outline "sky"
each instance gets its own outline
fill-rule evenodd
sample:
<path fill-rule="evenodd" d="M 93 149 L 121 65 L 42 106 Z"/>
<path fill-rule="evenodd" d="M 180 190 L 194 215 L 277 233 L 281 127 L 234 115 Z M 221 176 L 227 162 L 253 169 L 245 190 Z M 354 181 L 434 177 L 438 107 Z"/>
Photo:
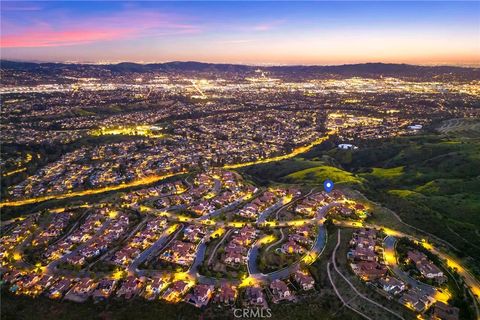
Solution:
<path fill-rule="evenodd" d="M 424 64 L 480 65 L 480 2 L 434 2 L 430 1 L 418 2 L 409 1 L 399 2 L 345 2 L 239 2 L 229 1 L 217 2 L 101 1 L 57 1 L 45 2 L 1 1 L 1 58 L 13 60 L 65 62 L 118 62 L 123 61 L 142 62 L 189 61 L 275 65 L 295 64 L 322 65 L 374 62 Z"/>

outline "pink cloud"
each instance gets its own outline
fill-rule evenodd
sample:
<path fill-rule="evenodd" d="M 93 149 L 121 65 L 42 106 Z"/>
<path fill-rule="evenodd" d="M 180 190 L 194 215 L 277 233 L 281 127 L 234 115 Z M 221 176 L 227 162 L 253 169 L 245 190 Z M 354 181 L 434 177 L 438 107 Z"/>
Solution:
<path fill-rule="evenodd" d="M 107 29 L 99 30 L 98 28 L 94 28 L 90 30 L 83 29 L 58 31 L 48 30 L 37 30 L 33 29 L 21 34 L 7 35 L 1 37 L 1 47 L 47 47 L 58 46 L 75 45 L 107 40 L 114 40 L 126 37 L 132 34 L 131 30 L 115 29 Z"/>
<path fill-rule="evenodd" d="M 200 32 L 201 28 L 197 26 L 185 23 L 178 22 L 178 17 L 173 17 L 164 15 L 154 12 L 139 12 L 137 11 L 103 17 L 92 18 L 75 21 L 75 19 L 59 19 L 60 26 L 53 26 L 49 23 L 37 21 L 34 25 L 27 27 L 16 25 L 11 22 L 4 26 L 4 31 L 0 38 L 1 47 L 5 48 L 26 47 L 43 47 L 66 46 L 85 44 L 103 41 L 117 40 L 148 36 L 155 37 L 177 34 L 187 34 Z"/>

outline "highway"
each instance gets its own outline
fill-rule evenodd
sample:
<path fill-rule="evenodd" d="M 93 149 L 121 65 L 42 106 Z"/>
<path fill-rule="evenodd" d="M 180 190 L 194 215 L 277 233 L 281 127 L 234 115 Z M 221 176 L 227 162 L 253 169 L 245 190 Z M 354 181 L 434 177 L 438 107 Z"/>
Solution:
<path fill-rule="evenodd" d="M 180 171 L 180 172 L 148 176 L 126 183 L 122 183 L 117 185 L 108 186 L 92 189 L 76 191 L 71 191 L 61 194 L 53 194 L 25 199 L 5 201 L 0 202 L 0 208 L 4 207 L 19 206 L 38 203 L 50 200 L 56 200 L 104 193 L 112 191 L 116 191 L 128 188 L 133 187 L 151 184 L 172 177 L 188 173 L 188 171 Z M 327 140 L 336 131 L 329 131 L 326 136 L 317 139 L 306 146 L 299 147 L 295 149 L 290 153 L 283 155 L 259 160 L 255 161 L 235 164 L 228 164 L 223 166 L 224 169 L 230 169 L 243 167 L 261 163 L 266 163 L 288 159 L 308 151 L 317 145 Z"/>
<path fill-rule="evenodd" d="M 56 200 L 82 196 L 99 194 L 108 192 L 112 191 L 116 191 L 128 188 L 133 187 L 151 184 L 165 179 L 187 173 L 185 172 L 179 172 L 177 173 L 173 173 L 161 175 L 148 176 L 143 178 L 126 183 L 98 188 L 94 189 L 90 189 L 70 192 L 62 194 L 54 194 L 26 199 L 6 201 L 0 202 L 0 208 L 4 207 L 15 206 L 19 206 L 38 203 L 50 200 Z"/>
<path fill-rule="evenodd" d="M 332 130 L 325 136 L 319 138 L 307 145 L 296 148 L 291 153 L 279 156 L 247 162 L 235 164 L 228 164 L 222 167 L 225 169 L 232 169 L 244 167 L 259 164 L 272 162 L 279 161 L 292 158 L 302 153 L 304 153 L 310 150 L 315 146 L 322 143 L 328 139 L 332 134 L 336 133 L 336 130 Z"/>

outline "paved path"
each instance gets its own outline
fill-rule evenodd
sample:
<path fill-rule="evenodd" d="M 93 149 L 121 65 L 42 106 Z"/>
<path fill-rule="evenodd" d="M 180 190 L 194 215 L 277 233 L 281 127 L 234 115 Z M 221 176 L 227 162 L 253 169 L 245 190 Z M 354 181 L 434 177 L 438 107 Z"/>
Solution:
<path fill-rule="evenodd" d="M 388 266 L 395 274 L 397 276 L 405 282 L 409 284 L 413 287 L 417 287 L 431 295 L 438 290 L 436 288 L 423 283 L 416 280 L 411 277 L 405 272 L 398 267 L 396 256 L 395 247 L 397 241 L 395 237 L 391 236 L 387 236 L 384 240 L 384 244 L 385 254 L 396 258 L 390 261 L 386 260 L 389 264 Z M 478 280 L 474 277 L 466 270 L 460 267 L 459 274 L 464 277 L 465 282 L 466 282 L 470 289 L 468 291 L 474 301 L 474 306 L 477 317 L 477 319 L 480 319 L 480 311 L 478 307 L 478 301 L 479 297 L 474 295 L 476 289 L 478 293 L 479 284 L 478 286 Z M 442 259 L 447 261 L 452 258 L 445 254 L 439 251 L 433 247 L 431 251 Z M 406 236 L 415 240 L 413 237 L 405 235 Z M 451 274 L 447 267 L 447 272 Z M 452 277 L 454 279 L 458 286 L 456 279 Z M 452 263 L 456 264 L 455 262 Z"/>
<path fill-rule="evenodd" d="M 211 265 L 213 259 L 219 247 L 233 231 L 233 229 L 230 229 L 224 234 L 221 240 L 217 244 L 213 250 L 208 260 L 207 265 Z"/>
<path fill-rule="evenodd" d="M 250 275 L 261 274 L 257 266 L 257 258 L 259 253 L 260 243 L 258 240 L 257 240 L 247 253 L 247 268 L 248 272 Z"/>
<path fill-rule="evenodd" d="M 283 221 L 269 224 L 265 221 L 265 227 L 276 228 L 282 228 L 307 224 L 317 224 L 319 229 L 315 243 L 307 254 L 316 253 L 320 255 L 325 245 L 325 230 L 323 226 L 324 218 L 330 208 L 340 204 L 333 202 L 321 208 L 312 219 L 289 221 Z M 276 279 L 288 278 L 293 269 L 302 261 L 304 257 L 289 267 L 267 274 L 259 273 L 256 264 L 260 242 L 257 241 L 249 251 L 247 267 L 251 276 L 261 281 L 270 281 Z M 433 247 L 431 251 L 445 261 L 448 266 L 456 268 L 459 275 L 463 278 L 470 289 L 470 294 L 475 294 L 474 298 L 477 317 L 480 319 L 477 303 L 480 295 L 480 283 L 469 271 L 464 268 L 451 256 Z M 138 266 L 146 259 L 163 247 L 170 237 L 163 234 L 154 244 L 139 255 L 128 268 L 129 273 L 138 275 L 159 274 L 160 270 L 138 270 Z M 204 258 L 206 246 L 203 240 L 197 248 L 197 256 L 190 269 L 192 274 L 199 282 L 212 283 L 225 280 L 200 276 L 196 270 Z M 336 272 L 349 284 L 359 297 L 389 312 L 402 319 L 399 315 L 362 295 L 356 289 L 338 269 L 335 260 L 335 254 L 340 242 L 340 234 L 339 234 L 333 257 L 332 263 Z M 46 272 L 61 274 L 65 271 L 56 269 L 57 265 L 89 243 L 89 241 L 82 244 L 71 253 L 65 255 L 47 266 Z M 336 225 L 347 227 L 355 227 L 381 228 L 388 229 L 383 226 L 358 222 L 333 221 Z M 167 212 L 169 220 L 200 224 L 206 223 L 198 219 L 181 217 L 173 213 Z M 244 225 L 253 225 L 256 223 L 243 223 L 239 225 L 235 222 L 222 222 L 218 221 L 214 223 L 217 227 L 233 227 L 238 228 Z M 394 251 L 395 237 L 386 237 L 385 242 L 386 252 Z M 391 233 L 398 237 L 406 237 L 412 240 L 420 241 L 416 237 L 397 231 Z M 78 226 L 78 220 L 63 237 L 67 236 Z M 159 214 L 165 211 L 149 208 L 150 212 Z M 96 234 L 101 233 L 109 224 L 108 220 Z M 416 286 L 427 285 L 416 282 L 412 283 L 410 279 L 406 282 Z M 337 291 L 331 278 L 329 268 L 327 268 L 330 280 Z M 399 221 L 404 222 L 395 213 L 391 211 Z M 425 233 L 424 231 L 404 223 L 412 228 Z M 341 296 L 337 295 L 348 308 L 348 303 L 344 302 Z M 176 230 L 177 234 L 183 228 L 182 224 L 181 228 Z M 281 229 L 282 239 L 284 236 L 283 229 Z M 266 220 L 262 217 L 258 217 L 261 221 Z M 390 267 L 395 271 L 395 264 Z M 402 279 L 408 279 L 398 276 Z M 270 249 L 271 245 L 266 249 Z M 369 317 L 359 313 L 363 316 Z"/>
<path fill-rule="evenodd" d="M 205 236 L 197 246 L 196 251 L 195 258 L 193 262 L 188 271 L 188 273 L 192 276 L 196 276 L 198 273 L 198 268 L 200 265 L 204 260 L 207 245 L 206 242 L 206 238 L 210 236 Z"/>
<path fill-rule="evenodd" d="M 386 207 L 385 207 L 379 203 L 366 198 L 363 194 L 357 191 L 356 193 L 361 197 L 384 209 L 393 215 L 395 219 L 401 223 L 402 224 L 412 229 L 424 234 L 449 247 L 453 250 L 457 252 L 461 252 L 461 250 L 460 250 L 450 243 L 444 240 L 433 234 L 405 222 L 404 222 L 398 214 L 392 210 Z"/>
<path fill-rule="evenodd" d="M 327 265 L 327 274 L 330 282 L 335 292 L 335 293 L 342 303 L 345 306 L 349 309 L 353 311 L 363 317 L 370 320 L 374 320 L 365 314 L 349 305 L 348 302 L 346 302 L 340 294 L 337 288 L 332 279 L 330 271 L 330 262 L 328 262 Z"/>
<path fill-rule="evenodd" d="M 365 296 L 357 290 L 355 286 L 342 274 L 338 268 L 336 262 L 336 253 L 341 241 L 341 231 L 342 230 L 338 229 L 337 238 L 337 243 L 334 249 L 332 256 L 332 263 L 336 272 L 343 278 L 359 297 L 392 314 L 398 318 L 405 320 L 402 316 L 395 312 L 385 307 L 379 303 L 373 300 L 372 300 Z"/>
<path fill-rule="evenodd" d="M 322 253 L 326 243 L 326 231 L 323 225 L 323 221 L 317 221 L 318 225 L 318 233 L 314 243 L 309 251 L 304 254 L 298 261 L 289 266 L 279 270 L 271 272 L 266 274 L 262 273 L 258 270 L 256 262 L 260 245 L 259 241 L 256 242 L 249 251 L 247 257 L 247 268 L 250 275 L 258 280 L 263 281 L 272 281 L 277 279 L 281 279 L 288 278 L 289 276 L 306 257 L 312 255 L 318 258 Z"/>
<path fill-rule="evenodd" d="M 216 195 L 218 195 L 220 193 L 222 185 L 222 182 L 218 179 L 214 178 L 214 186 L 212 192 Z"/>
<path fill-rule="evenodd" d="M 111 248 L 104 253 L 99 256 L 99 257 L 89 264 L 84 268 L 82 269 L 89 270 L 94 265 L 100 261 L 110 257 L 114 252 L 118 251 L 125 241 L 127 241 L 133 236 L 146 224 L 148 220 L 151 220 L 147 217 L 146 217 L 139 222 L 131 231 L 128 235 L 118 239 L 118 240 L 115 241 L 121 243 L 121 245 L 118 245 Z"/>
<path fill-rule="evenodd" d="M 395 259 L 384 259 L 387 263 L 388 268 L 400 279 L 404 282 L 409 284 L 412 287 L 418 288 L 422 291 L 431 296 L 433 296 L 437 290 L 435 287 L 429 285 L 422 282 L 418 281 L 410 276 L 405 272 L 398 266 L 397 256 L 395 250 L 397 239 L 392 236 L 387 236 L 383 242 L 383 246 L 385 251 L 385 255 L 395 257 Z"/>
<path fill-rule="evenodd" d="M 263 224 L 266 220 L 269 215 L 275 210 L 278 210 L 287 205 L 289 204 L 283 204 L 283 199 L 280 199 L 273 205 L 269 207 L 259 214 L 259 215 L 256 221 L 256 224 L 259 225 Z"/>
<path fill-rule="evenodd" d="M 280 239 L 274 242 L 267 247 L 265 251 L 267 252 L 270 251 L 271 248 L 284 241 L 285 237 L 285 231 L 284 233 L 285 228 L 280 228 L 280 231 L 281 235 Z"/>
<path fill-rule="evenodd" d="M 335 202 L 321 207 L 317 212 L 315 216 L 311 219 L 311 223 L 320 221 L 324 221 L 323 220 L 327 212 L 332 208 L 339 205 L 340 204 Z M 281 228 L 280 231 L 282 236 L 279 240 L 269 245 L 266 249 L 266 251 L 268 251 L 273 247 L 279 243 L 281 243 L 285 238 L 284 228 Z M 305 197 L 311 194 L 314 190 L 313 188 Z M 277 212 L 277 220 L 278 218 L 278 210 Z M 280 227 L 280 223 L 278 226 Z"/>
<path fill-rule="evenodd" d="M 441 251 L 434 247 L 429 250 L 435 254 L 441 259 L 447 263 L 445 264 L 449 267 L 455 268 L 457 272 L 464 280 L 466 284 L 469 288 L 469 290 L 475 301 L 474 305 L 477 317 L 477 319 L 480 319 L 480 311 L 477 304 L 480 304 L 480 283 L 478 279 L 469 272 L 466 268 L 462 267 L 460 263 L 453 257 Z M 372 224 L 368 224 L 364 223 L 347 224 L 340 222 L 336 222 L 336 224 L 347 227 L 354 228 L 358 228 L 363 227 L 375 229 L 389 229 L 384 226 Z M 416 241 L 422 241 L 414 236 L 409 235 L 399 231 L 395 231 L 396 236 L 405 237 L 411 240 Z"/>
<path fill-rule="evenodd" d="M 61 241 L 66 238 L 75 230 L 76 230 L 82 220 L 87 214 L 88 213 L 90 213 L 92 209 L 90 208 L 86 210 L 82 213 L 82 214 L 76 221 L 73 226 L 71 226 L 69 230 L 60 237 L 54 241 L 51 245 L 53 245 Z"/>

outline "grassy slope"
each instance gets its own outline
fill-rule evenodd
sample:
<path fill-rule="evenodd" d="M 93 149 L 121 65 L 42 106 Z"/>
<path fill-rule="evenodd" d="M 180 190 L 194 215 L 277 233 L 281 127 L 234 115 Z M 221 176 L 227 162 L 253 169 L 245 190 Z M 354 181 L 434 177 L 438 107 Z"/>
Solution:
<path fill-rule="evenodd" d="M 405 221 L 435 234 L 450 242 L 468 255 L 479 259 L 480 255 L 480 221 L 478 217 L 480 210 L 480 141 L 476 139 L 470 139 L 466 140 L 462 137 L 455 136 L 441 138 L 437 141 L 425 143 L 421 140 L 406 138 L 394 143 L 405 144 L 404 149 L 392 158 L 379 162 L 385 166 L 401 164 L 405 166 L 404 172 L 394 177 L 384 177 L 375 175 L 375 171 L 371 174 L 362 174 L 370 183 L 371 195 L 385 203 L 400 214 Z"/>
<path fill-rule="evenodd" d="M 383 143 L 373 142 L 354 152 L 334 149 L 328 150 L 316 149 L 300 158 L 249 167 L 238 170 L 260 183 L 285 182 L 320 184 L 326 174 L 331 175 L 336 174 L 338 179 L 368 191 L 368 196 L 385 204 L 399 213 L 405 221 L 435 234 L 450 242 L 470 256 L 480 261 L 480 250 L 475 246 L 480 246 L 480 220 L 478 216 L 480 211 L 480 133 L 471 128 L 478 128 L 469 124 L 466 137 L 462 135 L 465 129 L 449 129 L 448 136 L 433 135 L 397 138 Z M 4 294 L 2 303 L 2 319 L 19 318 L 19 309 L 23 315 L 35 315 L 39 319 L 46 314 L 59 313 L 57 318 L 68 319 L 105 317 L 115 319 L 130 318 L 131 311 L 145 318 L 158 318 L 158 313 L 169 317 L 180 309 L 182 313 L 175 313 L 176 318 L 198 318 L 198 313 L 194 309 L 163 304 L 142 302 L 123 303 L 119 306 L 111 306 L 84 304 L 61 304 L 25 298 L 12 299 Z M 325 298 L 311 303 L 311 313 L 303 304 L 273 306 L 275 315 L 282 319 L 292 319 L 303 311 L 309 315 L 304 318 L 314 318 L 320 314 L 328 318 L 334 313 L 332 309 L 339 306 L 325 304 Z M 348 318 L 351 314 L 343 312 L 335 314 L 337 318 Z M 210 314 L 205 318 L 222 318 L 226 315 L 219 313 L 214 315 Z M 324 280 L 320 282 L 322 287 L 326 285 Z M 342 165 L 343 169 L 337 169 L 338 164 Z M 317 272 L 312 272 L 318 281 Z M 322 258 L 318 263 L 326 261 Z"/>
<path fill-rule="evenodd" d="M 294 183 L 299 183 L 301 182 L 311 184 L 322 184 L 324 180 L 329 179 L 333 180 L 337 184 L 362 184 L 363 179 L 347 171 L 331 166 L 322 165 L 311 168 L 295 172 L 290 174 L 285 177 L 285 180 Z"/>
<path fill-rule="evenodd" d="M 250 178 L 256 183 L 263 185 L 269 184 L 272 182 L 280 182 L 281 178 L 282 178 L 292 173 L 319 166 L 324 164 L 323 162 L 315 160 L 306 160 L 302 158 L 296 158 L 251 166 L 239 169 L 237 170 L 243 175 L 245 175 Z"/>
<path fill-rule="evenodd" d="M 364 181 L 364 179 L 349 172 L 341 169 L 331 162 L 332 158 L 326 157 L 321 160 L 314 158 L 310 160 L 298 157 L 292 159 L 270 163 L 262 164 L 239 169 L 242 174 L 248 176 L 253 181 L 262 185 L 268 185 L 274 183 L 304 184 L 313 185 L 321 185 L 325 179 L 330 178 L 338 184 L 349 185 L 356 185 L 360 186 Z"/>
<path fill-rule="evenodd" d="M 434 234 L 451 243 L 467 256 L 473 257 L 472 265 L 480 264 L 480 169 L 480 122 L 453 120 L 443 124 L 439 133 L 390 139 L 382 142 L 376 141 L 365 142 L 358 151 L 347 151 L 321 146 L 295 159 L 246 168 L 242 171 L 256 180 L 265 183 L 278 182 L 315 185 L 320 185 L 328 177 L 341 184 L 346 184 L 361 190 L 374 200 L 380 202 L 397 212 L 404 221 Z"/>
<path fill-rule="evenodd" d="M 378 178 L 387 179 L 393 179 L 398 177 L 402 175 L 404 171 L 404 167 L 402 166 L 398 166 L 400 167 L 386 168 L 372 168 L 372 170 L 371 175 L 372 175 Z"/>
<path fill-rule="evenodd" d="M 480 221 L 479 217 L 480 209 L 480 129 L 475 136 L 473 128 L 479 128 L 468 121 L 468 135 L 464 136 L 463 122 L 459 122 L 458 130 L 450 126 L 448 135 L 433 135 L 397 138 L 378 146 L 367 147 L 352 155 L 352 162 L 345 165 L 368 181 L 369 196 L 383 203 L 400 214 L 404 221 L 432 233 L 448 241 L 475 260 L 476 265 L 480 265 Z"/>

